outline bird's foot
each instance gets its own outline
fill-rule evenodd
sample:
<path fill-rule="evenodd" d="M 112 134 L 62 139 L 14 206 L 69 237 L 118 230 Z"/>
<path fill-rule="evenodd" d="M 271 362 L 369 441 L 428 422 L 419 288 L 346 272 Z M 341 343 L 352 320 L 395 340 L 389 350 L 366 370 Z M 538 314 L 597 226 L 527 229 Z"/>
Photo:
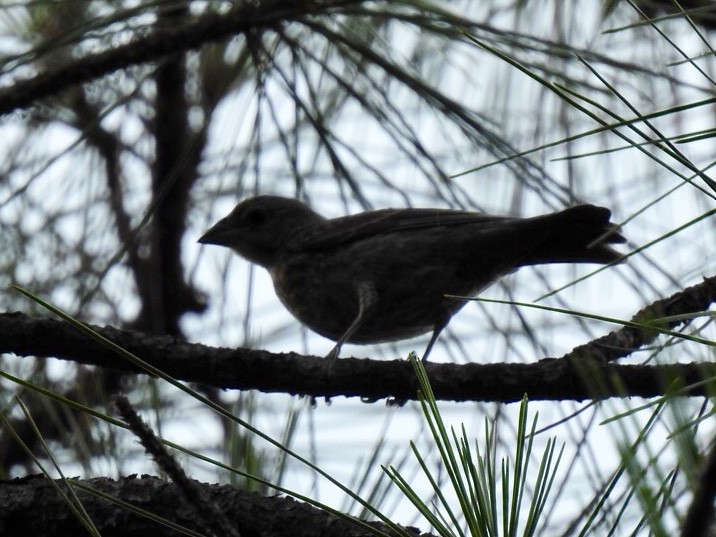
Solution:
<path fill-rule="evenodd" d="M 341 345 L 340 344 L 336 344 L 329 352 L 324 358 L 326 359 L 324 360 L 329 360 L 333 361 L 337 359 L 339 355 L 341 347 Z"/>
<path fill-rule="evenodd" d="M 386 406 L 389 407 L 397 407 L 399 408 L 405 406 L 408 401 L 407 399 L 402 399 L 393 397 L 389 397 L 386 401 Z"/>

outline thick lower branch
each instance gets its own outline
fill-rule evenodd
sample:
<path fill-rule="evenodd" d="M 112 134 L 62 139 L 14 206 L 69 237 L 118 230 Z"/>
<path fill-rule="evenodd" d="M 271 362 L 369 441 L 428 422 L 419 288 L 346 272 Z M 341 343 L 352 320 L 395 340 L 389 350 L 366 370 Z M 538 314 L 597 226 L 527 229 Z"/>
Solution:
<path fill-rule="evenodd" d="M 150 535 L 154 536 L 179 535 L 176 530 L 133 513 L 128 509 L 86 491 L 84 487 L 89 487 L 111 497 L 201 533 L 206 527 L 194 507 L 185 502 L 177 486 L 154 477 L 143 476 L 114 480 L 106 478 L 73 480 L 82 487 L 74 487 L 83 508 L 103 536 Z M 266 497 L 225 485 L 199 484 L 207 495 L 235 526 L 240 535 L 285 536 L 296 537 L 316 535 L 358 537 L 374 535 L 358 524 L 285 497 Z M 44 537 L 87 534 L 51 481 L 40 476 L 0 482 L 0 534 L 6 537 L 31 535 Z M 383 524 L 374 524 L 388 535 L 393 535 Z M 411 528 L 405 528 L 406 533 L 418 536 L 419 532 Z M 58 479 L 55 484 L 66 491 L 64 483 Z"/>

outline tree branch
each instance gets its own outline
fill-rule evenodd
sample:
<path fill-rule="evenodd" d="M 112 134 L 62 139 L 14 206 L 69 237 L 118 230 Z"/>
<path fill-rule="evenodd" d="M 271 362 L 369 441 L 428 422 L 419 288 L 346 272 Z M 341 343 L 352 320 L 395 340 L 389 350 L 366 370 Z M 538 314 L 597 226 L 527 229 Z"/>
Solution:
<path fill-rule="evenodd" d="M 351 3 L 344 1 L 312 1 L 282 2 L 278 0 L 265 0 L 260 2 L 247 2 L 225 13 L 209 13 L 179 27 L 158 30 L 140 39 L 136 39 L 125 45 L 82 57 L 70 64 L 51 71 L 38 74 L 29 79 L 18 81 L 0 92 L 0 116 L 15 110 L 24 108 L 39 100 L 55 94 L 71 86 L 88 82 L 128 66 L 153 61 L 165 56 L 194 49 L 206 43 L 215 42 L 240 34 L 267 28 L 314 13 L 330 14 L 331 9 Z"/>
<path fill-rule="evenodd" d="M 115 481 L 107 478 L 72 481 L 83 508 L 102 535 L 129 535 L 176 536 L 177 531 L 141 516 L 86 490 L 88 487 L 183 526 L 200 532 L 204 529 L 184 500 L 176 485 L 151 476 L 132 476 Z M 199 484 L 209 497 L 226 515 L 242 535 L 260 535 L 266 537 L 296 537 L 320 535 L 325 536 L 367 537 L 375 535 L 349 519 L 336 516 L 290 498 L 276 496 L 266 497 L 224 485 Z M 0 481 L 0 534 L 6 537 L 34 535 L 44 537 L 87 534 L 50 480 L 39 475 L 10 481 Z M 393 535 L 384 524 L 369 523 L 389 535 Z M 420 533 L 414 528 L 405 528 L 406 533 L 417 537 Z M 63 481 L 57 480 L 55 484 L 63 490 L 67 490 Z M 28 509 L 28 505 L 42 506 L 42 509 Z"/>
<path fill-rule="evenodd" d="M 708 309 L 710 305 L 716 302 L 716 275 L 705 279 L 702 283 L 695 285 L 664 299 L 658 300 L 645 307 L 632 317 L 631 322 L 646 325 L 656 322 L 660 328 L 673 330 L 690 322 L 675 317 L 698 313 Z M 655 341 L 660 332 L 646 328 L 642 329 L 630 326 L 625 326 L 584 345 L 577 347 L 564 357 L 574 357 L 585 356 L 607 362 L 627 356 L 636 350 Z M 671 320 L 659 321 L 664 318 L 671 318 Z"/>
<path fill-rule="evenodd" d="M 532 400 L 579 400 L 629 396 L 652 397 L 663 395 L 678 386 L 691 386 L 685 394 L 705 395 L 708 387 L 700 381 L 716 376 L 716 363 L 684 363 L 661 365 L 620 365 L 609 362 L 615 358 L 608 353 L 617 348 L 619 356 L 624 356 L 655 340 L 659 332 L 625 327 L 585 345 L 558 359 L 547 358 L 535 363 L 455 364 L 428 363 L 426 367 L 437 398 L 443 400 L 516 402 L 526 393 Z M 303 356 L 295 353 L 275 354 L 260 350 L 215 348 L 202 345 L 185 343 L 168 336 L 158 337 L 110 327 L 93 327 L 98 333 L 174 377 L 181 380 L 201 383 L 225 389 L 247 389 L 324 397 L 346 396 L 375 400 L 383 398 L 415 399 L 417 387 L 413 372 L 406 360 L 380 361 L 344 357 L 333 362 L 317 357 Z M 21 313 L 0 314 L 0 351 L 27 356 L 47 356 L 131 372 L 139 372 L 136 367 L 107 347 L 63 321 L 32 318 Z M 642 310 L 635 318 L 652 320 L 663 315 L 686 315 L 707 309 L 716 299 L 716 276 L 656 303 Z M 689 321 L 682 319 L 662 323 L 672 329 Z"/>

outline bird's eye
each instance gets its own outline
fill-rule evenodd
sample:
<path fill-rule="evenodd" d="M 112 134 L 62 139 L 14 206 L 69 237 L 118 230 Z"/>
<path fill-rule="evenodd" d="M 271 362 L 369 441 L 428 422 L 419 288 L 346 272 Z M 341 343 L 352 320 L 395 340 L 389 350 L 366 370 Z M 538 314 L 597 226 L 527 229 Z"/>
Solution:
<path fill-rule="evenodd" d="M 268 217 L 268 213 L 265 207 L 258 206 L 252 208 L 247 212 L 246 217 L 246 221 L 250 226 L 255 227 L 263 225 L 266 221 Z"/>

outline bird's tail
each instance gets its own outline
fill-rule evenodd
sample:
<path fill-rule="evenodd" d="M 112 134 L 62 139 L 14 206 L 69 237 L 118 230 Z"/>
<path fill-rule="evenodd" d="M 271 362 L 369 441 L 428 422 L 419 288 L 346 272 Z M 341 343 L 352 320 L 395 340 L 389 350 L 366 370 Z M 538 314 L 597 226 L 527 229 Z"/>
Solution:
<path fill-rule="evenodd" d="M 609 245 L 624 243 L 627 239 L 619 233 L 619 227 L 610 221 L 611 213 L 609 209 L 586 204 L 571 207 L 556 213 L 521 220 L 520 224 L 526 226 L 525 230 L 529 229 L 530 233 L 524 235 L 532 237 L 534 248 L 529 248 L 530 253 L 524 264 L 539 264 L 568 262 L 581 263 L 598 263 L 603 264 L 619 262 L 623 256 Z"/>

